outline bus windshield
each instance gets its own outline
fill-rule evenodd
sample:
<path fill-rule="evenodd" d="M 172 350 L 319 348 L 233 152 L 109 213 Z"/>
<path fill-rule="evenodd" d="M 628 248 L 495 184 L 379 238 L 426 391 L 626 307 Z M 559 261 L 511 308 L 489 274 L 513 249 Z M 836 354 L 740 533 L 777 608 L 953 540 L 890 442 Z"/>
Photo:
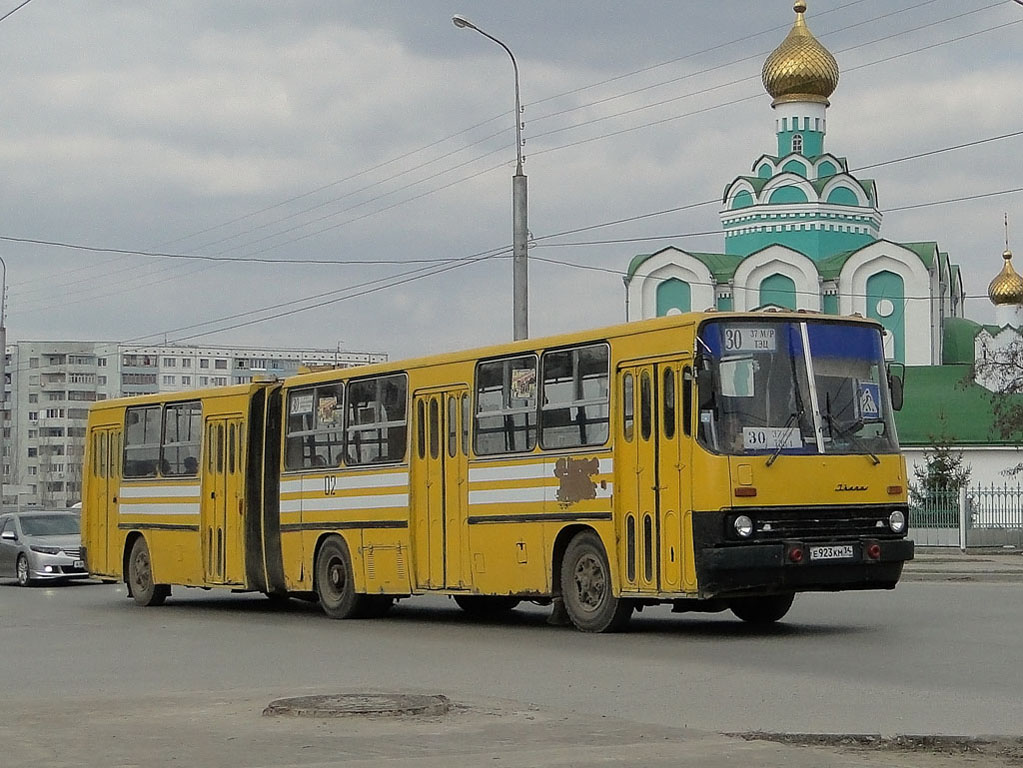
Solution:
<path fill-rule="evenodd" d="M 879 329 L 870 326 L 822 321 L 780 321 L 766 317 L 762 320 L 723 320 L 707 322 L 701 329 L 697 341 L 700 364 L 700 441 L 712 451 L 731 455 L 768 454 L 863 454 L 876 459 L 876 454 L 898 452 Z"/>

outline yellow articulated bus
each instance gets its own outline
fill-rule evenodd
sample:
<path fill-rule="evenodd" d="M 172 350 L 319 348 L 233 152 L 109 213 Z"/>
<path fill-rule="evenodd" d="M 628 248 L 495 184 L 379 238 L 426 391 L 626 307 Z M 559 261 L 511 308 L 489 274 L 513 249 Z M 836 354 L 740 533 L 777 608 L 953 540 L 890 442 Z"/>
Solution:
<path fill-rule="evenodd" d="M 161 604 L 177 584 L 316 599 L 332 619 L 384 614 L 398 598 L 431 592 L 449 595 L 470 614 L 495 614 L 525 601 L 561 602 L 570 622 L 583 631 L 621 630 L 635 609 L 666 602 L 677 611 L 731 611 L 745 621 L 768 624 L 785 616 L 796 592 L 894 588 L 914 550 L 907 534 L 907 478 L 892 419 L 903 389 L 885 364 L 880 326 L 864 319 L 780 313 L 695 313 L 421 359 L 315 373 L 218 389 L 134 397 L 95 403 L 90 413 L 84 477 L 83 538 L 89 573 L 104 580 L 123 580 L 139 605 Z"/>

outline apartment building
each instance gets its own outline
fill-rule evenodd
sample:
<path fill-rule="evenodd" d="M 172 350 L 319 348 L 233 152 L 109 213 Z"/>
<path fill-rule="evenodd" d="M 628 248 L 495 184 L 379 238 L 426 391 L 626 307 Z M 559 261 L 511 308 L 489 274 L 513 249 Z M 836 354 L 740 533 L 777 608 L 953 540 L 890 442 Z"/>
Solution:
<path fill-rule="evenodd" d="M 297 373 L 300 367 L 350 367 L 386 361 L 387 354 L 332 350 L 207 346 L 159 345 L 144 346 L 103 342 L 33 342 L 7 344 L 2 409 L 2 500 L 4 509 L 39 508 L 63 508 L 80 501 L 86 425 L 89 403 L 114 397 L 239 384 L 258 376 L 282 378 Z"/>

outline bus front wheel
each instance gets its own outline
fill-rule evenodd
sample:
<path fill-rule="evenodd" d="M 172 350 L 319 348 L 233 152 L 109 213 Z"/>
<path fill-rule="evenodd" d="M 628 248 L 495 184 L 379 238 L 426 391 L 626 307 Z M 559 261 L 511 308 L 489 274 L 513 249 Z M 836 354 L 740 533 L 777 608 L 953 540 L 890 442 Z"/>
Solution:
<path fill-rule="evenodd" d="M 627 599 L 617 598 L 613 595 L 610 569 L 605 551 L 600 538 L 592 531 L 585 531 L 576 535 L 569 544 L 565 552 L 561 572 L 561 587 L 564 606 L 569 618 L 579 630 L 587 632 L 616 632 L 625 628 L 633 612 L 633 603 Z"/>
<path fill-rule="evenodd" d="M 775 595 L 758 597 L 738 598 L 731 601 L 730 608 L 735 616 L 745 622 L 756 625 L 767 625 L 775 623 L 785 616 L 793 603 L 794 597 L 793 592 Z"/>
<path fill-rule="evenodd" d="M 336 536 L 328 539 L 322 544 L 316 558 L 315 569 L 315 591 L 321 606 L 327 616 L 332 619 L 349 619 L 363 616 L 368 605 L 366 596 L 355 592 L 354 574 L 350 556 L 347 546 L 343 540 Z"/>
<path fill-rule="evenodd" d="M 155 606 L 162 605 L 171 592 L 170 585 L 155 583 L 153 578 L 151 556 L 145 539 L 140 536 L 133 544 L 129 558 L 128 569 L 128 585 L 132 598 L 138 606 Z"/>

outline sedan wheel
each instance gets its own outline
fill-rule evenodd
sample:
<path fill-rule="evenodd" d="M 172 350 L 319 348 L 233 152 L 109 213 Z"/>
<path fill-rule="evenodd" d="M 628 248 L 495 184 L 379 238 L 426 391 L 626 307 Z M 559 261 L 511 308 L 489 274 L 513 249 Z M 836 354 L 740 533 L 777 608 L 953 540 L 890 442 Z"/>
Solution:
<path fill-rule="evenodd" d="M 19 554 L 16 566 L 17 581 L 20 586 L 30 586 L 33 582 L 30 576 L 30 571 L 27 557 L 23 554 Z"/>

